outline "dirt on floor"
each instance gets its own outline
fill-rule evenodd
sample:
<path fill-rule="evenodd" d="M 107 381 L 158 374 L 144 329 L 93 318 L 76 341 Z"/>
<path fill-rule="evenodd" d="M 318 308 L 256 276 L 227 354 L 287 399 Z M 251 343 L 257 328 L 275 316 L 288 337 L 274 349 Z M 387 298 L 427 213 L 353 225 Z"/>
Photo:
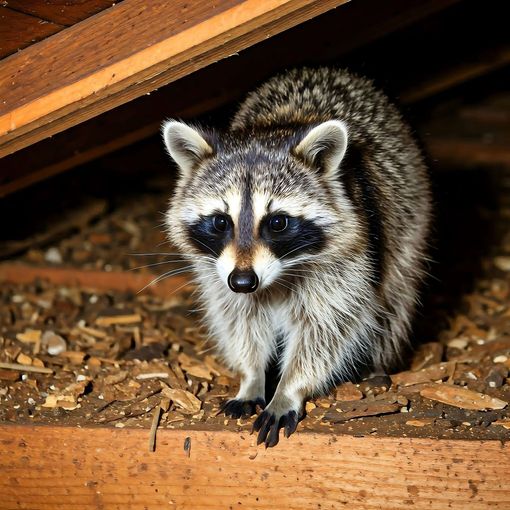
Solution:
<path fill-rule="evenodd" d="M 150 288 L 139 293 L 103 292 L 69 286 L 56 286 L 42 280 L 29 285 L 3 283 L 0 289 L 0 422 L 63 424 L 81 426 L 100 425 L 120 427 L 206 428 L 250 429 L 253 419 L 228 419 L 219 412 L 221 403 L 237 392 L 238 379 L 215 358 L 213 346 L 202 329 L 191 283 L 164 298 L 150 294 Z M 489 224 L 497 241 L 439 268 L 431 285 L 417 322 L 414 354 L 406 362 L 407 370 L 337 387 L 329 396 L 307 402 L 307 415 L 298 429 L 338 434 L 505 440 L 510 438 L 510 283 L 509 192 L 504 199 L 489 207 L 472 205 L 480 224 L 458 217 L 466 211 L 458 207 L 452 192 L 445 214 L 460 232 L 443 236 L 455 241 L 457 237 L 471 235 L 470 247 L 477 246 L 475 231 L 484 232 Z M 66 225 L 51 224 L 56 234 L 38 242 L 17 247 L 18 261 L 36 266 L 75 267 L 77 271 L 92 269 L 127 271 L 139 266 L 148 266 L 135 270 L 159 276 L 172 269 L 175 274 L 185 270 L 158 226 L 168 193 L 166 189 L 111 208 L 97 200 L 81 205 L 72 216 L 65 216 Z M 463 282 L 470 285 L 458 286 L 449 283 L 453 273 Z M 463 193 L 464 204 L 473 197 Z M 505 190 L 498 179 L 498 189 Z"/>

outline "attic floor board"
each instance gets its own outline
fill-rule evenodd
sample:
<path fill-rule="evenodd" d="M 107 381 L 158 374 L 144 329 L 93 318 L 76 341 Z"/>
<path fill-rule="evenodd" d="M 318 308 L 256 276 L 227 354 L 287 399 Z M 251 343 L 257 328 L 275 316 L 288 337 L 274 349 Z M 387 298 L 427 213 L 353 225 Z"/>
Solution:
<path fill-rule="evenodd" d="M 84 509 L 213 509 L 240 508 L 336 509 L 345 507 L 360 509 L 402 509 L 413 508 L 475 510 L 487 508 L 507 509 L 510 505 L 510 446 L 496 442 L 354 437 L 314 433 L 299 433 L 272 450 L 256 447 L 254 437 L 244 432 L 165 430 L 158 432 L 156 451 L 148 452 L 148 435 L 146 430 L 126 429 L 21 426 L 10 425 L 0 427 L 0 441 L 2 445 L 0 489 L 2 508 L 7 510 L 21 508 Z"/>

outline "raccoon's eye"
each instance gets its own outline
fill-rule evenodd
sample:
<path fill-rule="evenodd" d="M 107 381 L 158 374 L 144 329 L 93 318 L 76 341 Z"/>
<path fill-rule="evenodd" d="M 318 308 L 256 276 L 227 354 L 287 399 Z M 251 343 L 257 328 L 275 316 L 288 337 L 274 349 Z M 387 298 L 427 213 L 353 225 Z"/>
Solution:
<path fill-rule="evenodd" d="M 287 216 L 281 215 L 277 215 L 275 216 L 274 216 L 270 219 L 269 224 L 270 229 L 274 232 L 281 232 L 285 230 L 287 228 L 288 224 L 288 220 Z"/>
<path fill-rule="evenodd" d="M 229 223 L 227 217 L 223 215 L 217 215 L 213 216 L 213 225 L 216 231 L 221 232 L 225 232 L 228 228 Z"/>

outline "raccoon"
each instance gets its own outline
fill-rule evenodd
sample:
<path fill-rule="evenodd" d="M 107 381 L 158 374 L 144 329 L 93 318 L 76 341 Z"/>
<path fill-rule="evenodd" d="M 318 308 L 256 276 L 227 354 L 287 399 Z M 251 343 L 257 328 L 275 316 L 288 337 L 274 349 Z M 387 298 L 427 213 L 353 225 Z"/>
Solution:
<path fill-rule="evenodd" d="M 417 299 L 417 287 L 422 277 L 431 205 L 430 189 L 425 161 L 412 135 L 395 106 L 371 82 L 346 70 L 301 68 L 275 76 L 247 96 L 224 133 L 172 120 L 165 121 L 162 131 L 167 150 L 181 171 L 166 217 L 169 238 L 191 262 L 205 310 L 206 322 L 226 363 L 241 375 L 239 393 L 223 405 L 227 417 L 253 416 L 258 405 L 262 410 L 252 426 L 258 433 L 257 444 L 277 445 L 281 428 L 290 437 L 304 415 L 305 400 L 328 391 L 336 382 L 352 379 L 368 368 L 385 369 L 398 359 L 408 337 L 410 322 Z M 267 368 L 276 360 L 279 378 L 273 395 L 265 395 Z"/>

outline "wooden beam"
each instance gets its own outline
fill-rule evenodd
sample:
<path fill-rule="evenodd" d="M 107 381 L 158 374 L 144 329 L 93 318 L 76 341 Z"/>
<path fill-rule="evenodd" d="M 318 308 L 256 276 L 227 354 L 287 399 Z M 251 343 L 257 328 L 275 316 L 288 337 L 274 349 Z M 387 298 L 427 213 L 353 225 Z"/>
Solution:
<path fill-rule="evenodd" d="M 75 268 L 47 267 L 37 267 L 22 263 L 0 262 L 0 282 L 6 282 L 18 284 L 32 283 L 38 280 L 45 280 L 57 285 L 70 286 L 79 286 L 83 288 L 106 292 L 111 291 L 120 291 L 136 293 L 142 291 L 165 298 L 190 283 L 189 277 L 179 276 L 163 279 L 154 285 L 150 284 L 158 277 L 154 274 L 144 273 L 110 271 L 112 272 L 89 270 L 82 270 Z"/>
<path fill-rule="evenodd" d="M 508 44 L 497 48 L 493 48 L 489 51 L 483 50 L 477 54 L 467 56 L 467 61 L 457 63 L 453 63 L 446 68 L 435 72 L 427 79 L 403 92 L 400 97 L 401 102 L 405 104 L 411 104 L 428 98 L 434 95 L 445 91 L 468 81 L 498 70 L 510 64 L 510 46 Z"/>
<path fill-rule="evenodd" d="M 39 0 L 8 0 L 8 4 L 9 8 L 59 24 L 69 26 L 79 22 L 93 15 L 122 1 L 123 0 L 80 0 L 76 1 L 62 0 L 46 0 L 42 2 Z"/>
<path fill-rule="evenodd" d="M 50 36 L 62 30 L 64 26 L 52 22 L 48 22 L 35 16 L 25 14 L 8 8 L 4 5 L 0 5 L 0 60 L 5 57 Z"/>
<path fill-rule="evenodd" d="M 83 123 L 53 137 L 42 141 L 24 150 L 3 158 L 0 165 L 0 197 L 78 165 L 82 164 L 152 135 L 158 131 L 163 117 L 192 118 L 236 100 L 267 76 L 285 67 L 311 62 L 315 60 L 330 61 L 350 50 L 380 36 L 454 4 L 456 0 L 427 0 L 417 3 L 400 0 L 393 0 L 380 4 L 378 0 L 366 0 L 362 2 L 352 2 L 339 9 L 287 31 L 245 50 L 237 57 L 224 60 L 181 79 L 169 85 Z"/>
<path fill-rule="evenodd" d="M 505 509 L 510 508 L 510 447 L 507 443 L 401 438 L 355 437 L 316 433 L 298 432 L 289 439 L 283 439 L 276 448 L 266 450 L 255 446 L 255 437 L 244 431 L 158 430 L 155 453 L 148 450 L 149 430 L 139 429 L 91 428 L 5 425 L 0 427 L 2 451 L 0 458 L 0 496 L 4 510 L 23 508 L 92 510 L 128 508 L 132 510 L 171 508 L 196 510 L 237 508 L 262 509 L 325 509 L 354 508 L 358 510 L 421 509 L 442 510 L 446 508 L 462 510 Z"/>
<path fill-rule="evenodd" d="M 0 70 L 0 157 L 61 131 L 191 73 L 211 63 L 346 2 L 342 0 L 220 0 L 214 3 L 200 2 L 154 0 L 149 3 L 138 0 L 126 0 L 120 4 L 67 29 L 45 41 L 5 60 Z"/>
<path fill-rule="evenodd" d="M 435 136 L 426 138 L 424 142 L 428 152 L 441 168 L 473 168 L 483 166 L 488 166 L 510 168 L 510 148 L 507 143 L 499 141 L 495 143 L 491 141 L 485 142 L 480 135 L 480 139 L 470 140 L 452 136 L 448 137 Z"/>

